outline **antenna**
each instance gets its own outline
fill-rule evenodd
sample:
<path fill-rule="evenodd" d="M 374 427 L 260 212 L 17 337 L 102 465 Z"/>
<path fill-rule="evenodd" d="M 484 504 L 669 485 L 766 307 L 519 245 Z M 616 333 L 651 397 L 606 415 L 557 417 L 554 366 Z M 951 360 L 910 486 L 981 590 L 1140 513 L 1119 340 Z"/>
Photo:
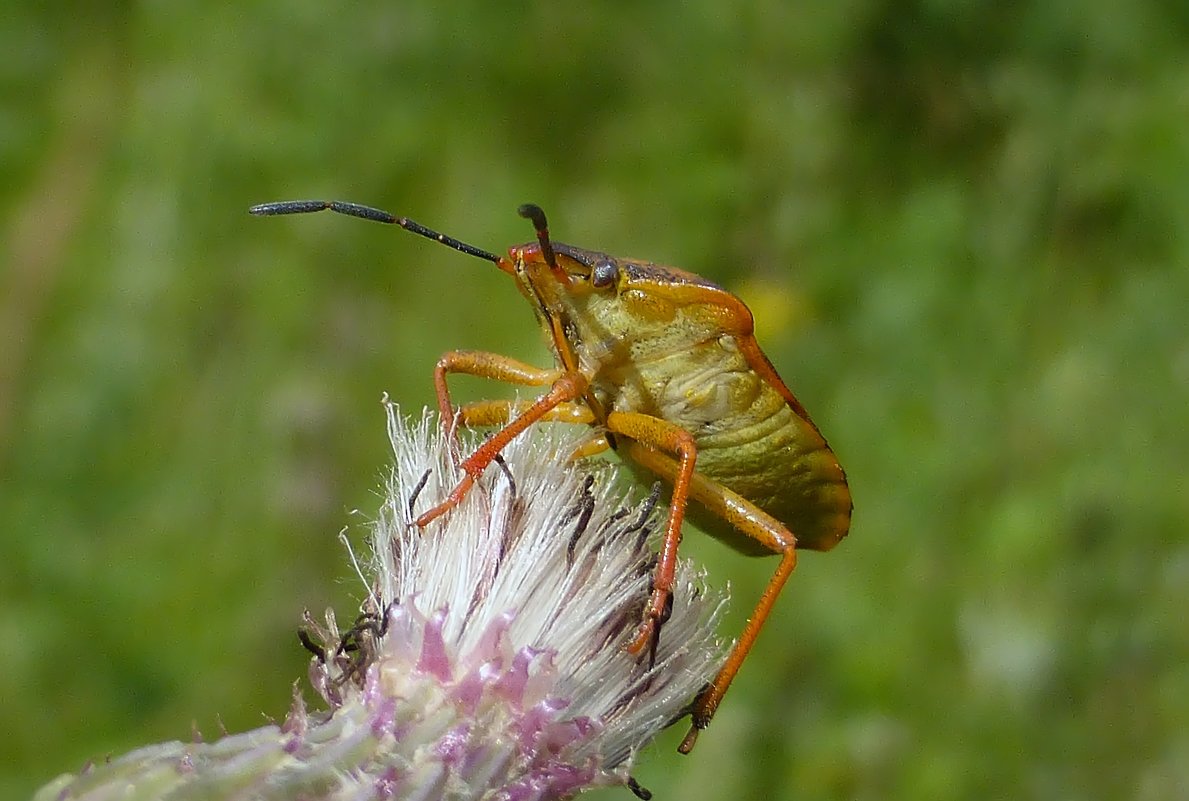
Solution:
<path fill-rule="evenodd" d="M 359 204 L 341 201 L 307 200 L 294 200 L 267 203 L 256 205 L 248 209 L 251 214 L 259 216 L 274 216 L 317 212 L 327 210 L 372 221 L 399 226 L 403 229 L 443 244 L 462 253 L 500 264 L 501 259 L 494 254 L 433 230 L 405 217 L 398 217 L 379 209 Z M 541 224 L 544 225 L 544 217 L 539 208 L 532 206 L 540 216 Z"/>
<path fill-rule="evenodd" d="M 547 220 L 544 212 L 539 206 L 530 203 L 521 205 L 518 209 L 518 214 L 522 217 L 528 219 L 533 223 L 543 256 L 547 265 L 554 270 L 558 269 L 555 253 L 550 240 Z"/>

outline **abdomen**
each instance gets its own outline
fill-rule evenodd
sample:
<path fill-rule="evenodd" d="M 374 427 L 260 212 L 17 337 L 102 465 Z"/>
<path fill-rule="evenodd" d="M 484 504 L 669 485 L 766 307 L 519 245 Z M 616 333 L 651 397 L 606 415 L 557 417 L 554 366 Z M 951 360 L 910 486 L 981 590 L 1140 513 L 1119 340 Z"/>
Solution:
<path fill-rule="evenodd" d="M 646 362 L 636 361 L 634 379 L 615 382 L 619 391 L 615 407 L 654 415 L 690 431 L 698 447 L 695 471 L 737 493 L 787 526 L 802 549 L 829 550 L 848 533 L 852 503 L 842 467 L 814 425 L 796 412 L 778 390 L 763 380 L 735 351 L 721 349 L 721 341 Z M 746 553 L 764 554 L 770 551 L 692 502 L 687 513 L 697 524 L 711 534 Z"/>
<path fill-rule="evenodd" d="M 777 390 L 749 370 L 720 375 L 712 382 L 702 382 L 696 386 L 711 387 L 719 395 L 695 412 L 687 391 L 684 412 L 669 408 L 667 418 L 692 433 L 698 446 L 696 471 L 737 493 L 786 525 L 797 539 L 798 547 L 828 551 L 848 532 L 851 510 L 851 500 L 844 472 L 832 451 L 812 423 L 800 417 Z M 747 553 L 768 553 L 762 547 L 721 520 L 699 511 L 694 503 L 689 509 L 696 522 L 712 534 Z"/>
<path fill-rule="evenodd" d="M 830 550 L 848 532 L 851 510 L 851 500 L 844 473 L 832 451 L 812 424 L 798 416 L 779 393 L 767 385 L 747 411 L 728 417 L 714 432 L 694 433 L 699 449 L 695 470 L 749 500 L 787 526 L 797 539 L 798 547 L 819 550 Z M 749 553 L 760 547 L 720 521 L 708 520 L 694 511 L 694 516 L 710 533 Z"/>

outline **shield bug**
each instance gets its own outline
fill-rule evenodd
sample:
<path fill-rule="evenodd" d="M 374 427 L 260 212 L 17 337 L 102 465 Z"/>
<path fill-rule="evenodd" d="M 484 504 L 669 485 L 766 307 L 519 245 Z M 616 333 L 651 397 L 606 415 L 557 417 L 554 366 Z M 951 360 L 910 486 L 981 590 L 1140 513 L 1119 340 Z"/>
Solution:
<path fill-rule="evenodd" d="M 499 426 L 498 431 L 459 464 L 465 475 L 443 501 L 417 518 L 422 527 L 455 506 L 506 444 L 536 422 L 548 420 L 590 425 L 596 431 L 582 456 L 613 448 L 638 474 L 665 479 L 672 487 L 668 517 L 655 568 L 652 593 L 628 650 L 642 656 L 653 648 L 667 614 L 688 499 L 690 517 L 708 532 L 749 555 L 776 554 L 780 561 L 722 668 L 691 706 L 692 726 L 678 749 L 687 754 L 713 716 L 796 565 L 798 548 L 828 551 L 847 534 L 853 509 L 845 474 L 822 434 L 756 343 L 751 312 L 737 297 L 710 281 L 683 270 L 552 242 L 543 210 L 528 203 L 518 211 L 534 225 L 537 241 L 512 247 L 505 258 L 375 208 L 338 201 L 287 201 L 254 206 L 253 215 L 280 215 L 328 210 L 397 226 L 489 262 L 511 276 L 533 309 L 557 359 L 554 368 L 539 368 L 499 354 L 473 351 L 447 351 L 436 364 L 434 382 L 443 425 Z M 446 380 L 454 372 L 547 390 L 533 402 L 485 401 L 454 408 Z"/>

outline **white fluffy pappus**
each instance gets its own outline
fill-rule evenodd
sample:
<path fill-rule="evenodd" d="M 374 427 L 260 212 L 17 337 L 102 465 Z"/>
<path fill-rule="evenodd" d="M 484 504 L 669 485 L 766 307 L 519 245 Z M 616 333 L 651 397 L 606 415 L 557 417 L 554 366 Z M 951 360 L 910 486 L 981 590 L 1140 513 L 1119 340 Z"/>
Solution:
<path fill-rule="evenodd" d="M 568 798 L 590 787 L 620 783 L 646 795 L 628 774 L 637 750 L 683 713 L 720 664 L 724 648 L 713 633 L 725 596 L 704 590 L 702 575 L 680 561 L 671 611 L 652 653 L 637 658 L 626 651 L 651 590 L 654 533 L 664 521 L 656 510 L 658 490 L 642 503 L 629 501 L 611 463 L 569 458 L 588 429 L 559 425 L 536 425 L 512 442 L 457 506 L 422 530 L 411 521 L 447 496 L 461 475 L 435 417 L 409 422 L 385 399 L 394 466 L 372 529 L 372 555 L 360 566 L 367 593 L 363 614 L 342 630 L 331 611 L 320 624 L 308 616 L 301 637 L 311 651 L 310 679 L 329 709 L 309 712 L 298 693 L 284 723 L 213 741 L 153 745 L 54 781 L 34 801 L 124 799 L 480 799 L 526 801 Z"/>

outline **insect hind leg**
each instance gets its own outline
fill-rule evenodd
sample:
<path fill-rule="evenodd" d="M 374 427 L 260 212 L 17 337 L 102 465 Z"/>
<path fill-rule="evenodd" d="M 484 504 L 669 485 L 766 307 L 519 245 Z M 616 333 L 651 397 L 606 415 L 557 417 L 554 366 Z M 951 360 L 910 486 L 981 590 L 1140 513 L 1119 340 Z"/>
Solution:
<path fill-rule="evenodd" d="M 688 479 L 688 494 L 710 512 L 772 552 L 781 556 L 781 560 L 760 597 L 746 625 L 713 681 L 698 695 L 691 712 L 691 727 L 677 750 L 687 755 L 693 749 L 700 731 L 708 726 L 721 701 L 751 650 L 779 595 L 797 564 L 796 539 L 786 526 L 743 497 L 714 481 L 695 472 Z M 666 455 L 636 442 L 625 443 L 626 455 L 634 461 L 676 484 L 681 475 L 679 465 Z"/>

